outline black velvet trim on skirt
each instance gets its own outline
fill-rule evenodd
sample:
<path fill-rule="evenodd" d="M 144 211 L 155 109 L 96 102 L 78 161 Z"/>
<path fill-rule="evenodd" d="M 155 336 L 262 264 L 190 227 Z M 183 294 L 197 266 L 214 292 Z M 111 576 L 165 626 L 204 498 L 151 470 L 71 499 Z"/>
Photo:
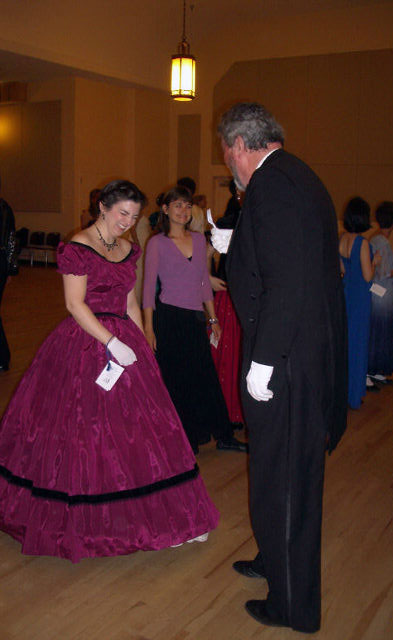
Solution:
<path fill-rule="evenodd" d="M 57 500 L 64 502 L 71 506 L 81 504 L 98 504 L 133 498 L 138 498 L 178 485 L 195 478 L 199 475 L 199 468 L 196 463 L 194 468 L 190 470 L 151 484 L 132 489 L 94 495 L 86 494 L 69 495 L 65 492 L 35 487 L 32 481 L 15 475 L 2 465 L 0 465 L 0 474 L 11 484 L 30 489 L 33 496 L 46 499 Z"/>
<path fill-rule="evenodd" d="M 232 435 L 232 429 L 225 401 L 212 358 L 206 327 L 205 312 L 181 308 L 158 301 L 153 319 L 157 345 L 156 355 L 163 378 L 192 447 L 208 442 L 212 434 L 215 439 L 229 439 Z"/>
<path fill-rule="evenodd" d="M 125 315 L 120 315 L 112 312 L 106 311 L 102 312 L 95 312 L 94 314 L 97 318 L 102 317 L 106 317 L 106 316 L 119 318 L 120 319 L 124 319 L 124 320 L 128 319 L 128 317 L 125 313 Z"/>

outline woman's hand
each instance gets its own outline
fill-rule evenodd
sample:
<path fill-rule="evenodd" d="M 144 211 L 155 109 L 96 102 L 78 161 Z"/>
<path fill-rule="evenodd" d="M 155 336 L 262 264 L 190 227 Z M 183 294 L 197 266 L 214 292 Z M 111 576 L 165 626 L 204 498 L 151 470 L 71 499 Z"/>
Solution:
<path fill-rule="evenodd" d="M 155 352 L 157 347 L 156 342 L 156 337 L 154 332 L 152 328 L 145 328 L 145 335 L 146 339 L 150 346 L 153 352 Z"/>
<path fill-rule="evenodd" d="M 215 323 L 211 325 L 212 329 L 212 331 L 217 341 L 218 342 L 221 336 L 222 332 L 220 325 L 217 323 Z"/>
<path fill-rule="evenodd" d="M 128 366 L 134 363 L 137 359 L 136 355 L 132 349 L 127 345 L 121 341 L 116 337 L 112 337 L 108 342 L 107 347 L 109 351 L 116 359 L 120 365 L 124 366 Z"/>
<path fill-rule="evenodd" d="M 227 290 L 227 285 L 225 281 L 217 277 L 213 276 L 210 275 L 209 278 L 212 289 L 216 292 L 220 291 L 224 291 Z"/>

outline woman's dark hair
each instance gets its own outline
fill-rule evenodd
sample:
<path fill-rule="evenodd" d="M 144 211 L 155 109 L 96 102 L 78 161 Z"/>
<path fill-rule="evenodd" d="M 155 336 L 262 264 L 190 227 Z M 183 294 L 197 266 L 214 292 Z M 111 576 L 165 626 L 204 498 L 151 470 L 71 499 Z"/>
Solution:
<path fill-rule="evenodd" d="M 156 197 L 156 203 L 158 207 L 161 207 L 165 194 L 166 193 L 162 192 Z"/>
<path fill-rule="evenodd" d="M 92 190 L 91 190 L 89 194 L 89 206 L 88 210 L 90 214 L 91 217 L 95 220 L 96 220 L 99 214 L 98 197 L 100 193 L 100 189 L 96 188 Z"/>
<path fill-rule="evenodd" d="M 375 214 L 376 219 L 381 229 L 390 229 L 393 225 L 393 202 L 389 201 L 383 201 L 377 208 Z"/>
<path fill-rule="evenodd" d="M 141 205 L 142 208 L 146 203 L 146 198 L 142 191 L 140 191 L 136 185 L 129 181 L 125 180 L 117 180 L 109 183 L 102 189 L 96 204 L 101 203 L 107 209 L 109 209 L 118 202 L 126 200 L 130 200 Z"/>
<path fill-rule="evenodd" d="M 370 229 L 370 206 L 362 197 L 355 197 L 350 200 L 347 205 L 344 212 L 344 227 L 348 232 L 355 233 L 361 233 Z"/>
<path fill-rule="evenodd" d="M 184 178 L 179 178 L 177 181 L 177 186 L 185 187 L 190 191 L 192 196 L 195 194 L 196 188 L 196 184 L 194 180 L 192 178 L 188 177 L 182 177 Z"/>
<path fill-rule="evenodd" d="M 192 197 L 191 193 L 188 188 L 181 186 L 177 185 L 177 186 L 169 190 L 165 195 L 163 199 L 162 204 L 168 206 L 173 202 L 177 200 L 182 200 L 192 205 Z M 169 232 L 170 228 L 170 223 L 168 217 L 161 208 L 157 226 L 158 231 L 163 232 L 167 236 Z M 188 229 L 192 219 L 192 217 L 189 222 L 185 226 L 186 229 Z"/>

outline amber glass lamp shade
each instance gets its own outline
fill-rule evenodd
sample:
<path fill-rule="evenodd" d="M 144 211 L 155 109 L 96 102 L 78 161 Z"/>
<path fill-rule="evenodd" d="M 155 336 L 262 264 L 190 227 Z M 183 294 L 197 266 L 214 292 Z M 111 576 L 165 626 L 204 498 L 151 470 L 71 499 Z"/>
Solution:
<path fill-rule="evenodd" d="M 183 101 L 189 101 L 195 98 L 195 74 L 196 62 L 194 57 L 189 52 L 189 47 L 188 42 L 184 41 L 179 44 L 179 49 L 178 53 L 172 56 L 171 69 L 171 95 L 174 100 Z"/>

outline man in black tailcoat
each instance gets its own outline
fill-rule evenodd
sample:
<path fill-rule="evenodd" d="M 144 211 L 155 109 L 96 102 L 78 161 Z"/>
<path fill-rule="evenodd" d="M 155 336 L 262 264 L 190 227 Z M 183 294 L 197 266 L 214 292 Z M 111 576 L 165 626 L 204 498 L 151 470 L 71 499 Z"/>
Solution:
<path fill-rule="evenodd" d="M 268 579 L 269 592 L 266 600 L 252 600 L 246 603 L 247 612 L 264 625 L 289 627 L 302 632 L 316 632 L 320 627 L 320 564 L 322 503 L 325 451 L 335 448 L 346 427 L 347 387 L 346 320 L 339 264 L 336 216 L 330 196 L 321 181 L 307 165 L 283 149 L 283 130 L 270 113 L 258 103 L 237 104 L 222 116 L 219 128 L 225 161 L 232 172 L 238 188 L 246 191 L 241 216 L 230 242 L 226 265 L 229 289 L 244 332 L 242 388 L 242 398 L 249 434 L 250 456 L 250 509 L 252 525 L 259 551 L 255 560 L 234 562 L 234 569 L 246 576 Z M 212 235 L 213 245 L 224 253 L 227 248 L 231 231 L 214 229 Z"/>

